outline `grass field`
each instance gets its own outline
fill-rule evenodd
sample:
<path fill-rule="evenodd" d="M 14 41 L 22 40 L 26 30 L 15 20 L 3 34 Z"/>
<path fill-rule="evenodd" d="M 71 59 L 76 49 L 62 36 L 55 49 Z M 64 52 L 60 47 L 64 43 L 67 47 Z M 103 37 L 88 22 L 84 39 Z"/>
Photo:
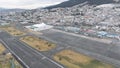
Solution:
<path fill-rule="evenodd" d="M 11 68 L 11 63 L 9 62 L 13 59 L 14 59 L 11 54 L 10 53 L 6 54 L 4 54 L 2 53 L 6 50 L 4 46 L 0 43 L 0 68 Z M 16 67 L 17 68 L 22 68 L 22 66 L 15 60 L 14 60 L 14 64 Z"/>
<path fill-rule="evenodd" d="M 0 28 L 2 29 L 14 36 L 20 36 L 26 34 L 18 30 L 13 27 L 2 27 L 4 28 Z"/>
<path fill-rule="evenodd" d="M 114 68 L 114 67 L 108 64 L 100 62 L 100 61 L 94 59 L 79 53 L 75 52 L 71 50 L 64 50 L 60 52 L 55 55 L 54 58 L 56 61 L 62 64 L 68 68 Z"/>
<path fill-rule="evenodd" d="M 56 47 L 56 45 L 52 43 L 45 40 L 40 39 L 35 37 L 29 36 L 27 36 L 20 39 L 20 40 L 26 43 L 32 47 L 40 51 L 47 51 L 52 49 Z"/>
<path fill-rule="evenodd" d="M 0 43 L 0 54 L 4 53 L 3 52 L 4 50 L 5 52 L 5 50 L 4 46 Z"/>

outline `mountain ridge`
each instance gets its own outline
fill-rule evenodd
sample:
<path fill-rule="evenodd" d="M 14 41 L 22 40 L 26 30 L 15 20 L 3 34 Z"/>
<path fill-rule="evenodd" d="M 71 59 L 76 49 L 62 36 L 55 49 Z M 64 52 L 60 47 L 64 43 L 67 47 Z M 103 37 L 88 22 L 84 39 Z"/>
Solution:
<path fill-rule="evenodd" d="M 120 2 L 120 1 L 110 0 L 70 0 L 63 2 L 57 5 L 53 5 L 53 6 L 46 7 L 46 9 L 49 9 L 61 7 L 61 8 L 70 7 L 80 4 L 86 2 L 88 2 L 88 4 L 93 5 L 99 5 L 104 4 L 113 3 Z"/>

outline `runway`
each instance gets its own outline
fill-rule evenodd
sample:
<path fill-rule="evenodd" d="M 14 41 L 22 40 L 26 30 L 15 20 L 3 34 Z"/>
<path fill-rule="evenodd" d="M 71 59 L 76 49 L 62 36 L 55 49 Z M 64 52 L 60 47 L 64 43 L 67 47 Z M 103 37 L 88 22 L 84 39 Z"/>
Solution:
<path fill-rule="evenodd" d="M 58 44 L 60 48 L 61 47 L 65 47 L 63 48 L 70 47 L 77 51 L 82 52 L 82 53 L 87 55 L 90 56 L 94 57 L 95 58 L 104 62 L 110 63 L 114 65 L 119 68 L 120 66 L 120 43 L 114 44 L 110 44 L 104 43 L 97 41 L 84 38 L 80 37 L 77 35 L 75 36 L 68 33 L 62 32 L 63 31 L 58 31 L 55 29 L 49 29 L 51 30 L 42 31 L 43 35 L 41 36 L 39 37 L 41 37 L 48 40 L 52 41 Z"/>
<path fill-rule="evenodd" d="M 79 35 L 74 35 L 60 31 L 58 31 L 54 29 L 49 29 L 51 30 L 47 30 L 41 31 L 42 35 L 36 35 L 39 37 L 52 42 L 55 43 L 56 43 L 57 47 L 56 48 L 51 50 L 47 52 L 41 52 L 37 51 L 34 49 L 30 47 L 26 44 L 18 40 L 20 39 L 9 35 L 8 33 L 4 32 L 0 32 L 0 38 L 6 47 L 21 60 L 22 63 L 23 61 L 24 66 L 25 64 L 27 68 L 41 68 L 39 67 L 44 68 L 65 68 L 65 67 L 58 63 L 52 60 L 53 57 L 52 56 L 56 53 L 62 50 L 67 49 L 72 49 L 79 52 L 92 57 L 98 60 L 115 65 L 117 67 L 115 68 L 119 68 L 120 66 L 120 47 L 119 42 L 115 44 L 110 44 L 104 43 L 97 41 L 84 38 L 77 36 Z"/>
<path fill-rule="evenodd" d="M 0 32 L 0 38 L 2 41 L 1 42 L 9 49 L 11 53 L 15 55 L 25 66 L 27 68 L 65 68 L 63 66 L 59 64 L 47 57 L 42 54 L 43 53 L 38 52 L 34 49 L 33 49 L 27 45 L 19 41 L 19 40 L 12 37 L 8 34 L 5 32 Z"/>

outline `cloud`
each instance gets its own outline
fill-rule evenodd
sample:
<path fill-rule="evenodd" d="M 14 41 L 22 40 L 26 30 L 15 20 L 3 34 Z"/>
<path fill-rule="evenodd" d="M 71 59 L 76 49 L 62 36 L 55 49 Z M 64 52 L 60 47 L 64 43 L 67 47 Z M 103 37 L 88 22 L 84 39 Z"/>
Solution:
<path fill-rule="evenodd" d="M 0 0 L 0 7 L 7 8 L 21 8 L 28 9 L 32 9 L 40 7 L 43 7 L 51 5 L 58 4 L 64 1 L 68 1 L 66 0 Z"/>

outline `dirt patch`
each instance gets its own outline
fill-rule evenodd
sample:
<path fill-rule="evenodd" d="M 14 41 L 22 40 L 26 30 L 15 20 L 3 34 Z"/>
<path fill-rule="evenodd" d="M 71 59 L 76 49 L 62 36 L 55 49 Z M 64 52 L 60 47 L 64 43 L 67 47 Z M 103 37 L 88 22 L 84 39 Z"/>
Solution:
<path fill-rule="evenodd" d="M 6 50 L 4 46 L 0 43 L 0 68 L 11 68 L 12 64 L 17 68 L 24 68 L 12 57 L 11 53 L 6 53 L 5 55 L 4 51 Z"/>
<path fill-rule="evenodd" d="M 114 68 L 114 67 L 108 64 L 104 63 L 101 62 L 92 58 L 79 53 L 75 52 L 71 50 L 64 50 L 60 52 L 55 55 L 54 58 L 56 61 L 62 64 L 68 68 Z"/>
<path fill-rule="evenodd" d="M 0 28 L 2 29 L 14 36 L 20 36 L 26 34 L 18 30 L 13 27 L 3 27 L 5 28 Z"/>
<path fill-rule="evenodd" d="M 29 36 L 27 36 L 20 39 L 20 40 L 26 43 L 32 47 L 40 51 L 47 51 L 52 49 L 56 47 L 56 45 L 52 43 L 45 40 L 40 39 L 35 37 Z"/>

